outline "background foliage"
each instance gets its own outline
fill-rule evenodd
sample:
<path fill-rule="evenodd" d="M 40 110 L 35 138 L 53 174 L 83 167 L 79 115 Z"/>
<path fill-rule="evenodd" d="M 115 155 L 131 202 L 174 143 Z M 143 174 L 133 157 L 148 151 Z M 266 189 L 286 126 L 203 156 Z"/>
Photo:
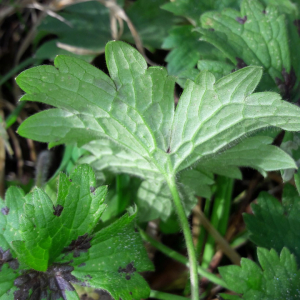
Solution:
<path fill-rule="evenodd" d="M 50 205 L 45 217 L 54 218 L 52 205 L 59 205 L 60 193 L 69 193 L 76 200 L 76 189 L 86 189 L 92 198 L 90 186 L 108 185 L 108 193 L 101 205 L 101 213 L 87 221 L 99 236 L 93 240 L 93 249 L 111 247 L 107 243 L 119 243 L 124 249 L 128 245 L 126 262 L 121 266 L 117 257 L 110 257 L 109 265 L 116 263 L 116 269 L 93 275 L 89 285 L 107 290 L 115 299 L 147 298 L 151 289 L 150 297 L 160 299 L 176 299 L 163 297 L 189 296 L 190 288 L 184 258 L 178 253 L 186 254 L 168 183 L 170 177 L 176 177 L 179 192 L 192 229 L 199 266 L 201 299 L 299 299 L 299 201 L 300 181 L 297 169 L 299 165 L 299 88 L 300 66 L 299 56 L 300 36 L 299 1 L 245 0 L 208 1 L 188 0 L 117 0 L 84 1 L 68 0 L 38 1 L 7 1 L 0 2 L 0 62 L 1 66 L 0 125 L 0 195 L 6 201 L 1 203 L 0 222 L 6 229 L 0 237 L 0 254 L 1 272 L 13 282 L 21 273 L 13 273 L 4 250 L 14 241 L 12 258 L 18 257 L 22 269 L 38 268 L 43 271 L 58 259 L 62 264 L 69 259 L 59 255 L 63 248 L 86 232 L 66 233 L 66 244 L 48 244 L 41 260 L 29 259 L 26 251 L 42 254 L 35 246 L 54 234 L 60 227 L 33 237 L 26 219 L 35 220 L 37 215 L 35 199 L 42 199 Z M 147 241 L 146 248 L 157 271 L 144 274 L 146 281 L 136 272 L 130 282 L 125 278 L 131 274 L 126 268 L 132 261 L 129 255 L 139 243 L 136 257 L 142 256 L 141 266 L 133 264 L 138 272 L 152 269 L 133 224 L 140 228 L 140 235 Z M 89 164 L 94 183 L 84 187 L 74 184 L 64 192 L 59 188 L 75 170 L 88 167 L 82 164 Z M 94 256 L 90 250 L 72 263 L 73 275 L 84 281 L 86 274 L 94 271 L 92 267 L 75 268 Z M 75 286 L 82 299 L 99 299 L 99 292 Z M 16 225 L 16 214 L 6 214 L 7 208 L 17 214 L 25 208 L 17 202 L 18 198 L 26 203 L 26 216 Z M 0 280 L 0 291 L 14 293 L 17 286 Z M 17 238 L 10 235 L 9 226 L 21 234 Z M 13 77 L 31 66 L 39 66 L 22 72 L 15 82 Z M 132 206 L 137 206 L 136 212 L 125 212 Z M 154 290 L 172 292 L 171 296 Z M 199 106 L 203 115 L 195 114 Z M 135 290 L 132 296 L 126 292 L 130 289 Z M 110 279 L 106 282 L 101 279 L 102 275 Z M 109 242 L 104 237 L 113 234 Z M 175 264 L 173 258 L 184 264 Z M 80 214 L 74 210 L 74 218 Z M 118 272 L 119 267 L 127 272 Z"/>

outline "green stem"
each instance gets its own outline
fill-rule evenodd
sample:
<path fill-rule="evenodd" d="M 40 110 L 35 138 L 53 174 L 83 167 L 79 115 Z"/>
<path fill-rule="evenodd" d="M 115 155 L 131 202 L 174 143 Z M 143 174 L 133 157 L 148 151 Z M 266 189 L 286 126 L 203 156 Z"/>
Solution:
<path fill-rule="evenodd" d="M 179 195 L 174 177 L 169 177 L 167 180 L 168 185 L 172 195 L 175 206 L 183 232 L 185 239 L 187 249 L 188 253 L 190 270 L 191 292 L 191 300 L 199 300 L 199 284 L 197 268 L 198 266 L 195 250 L 189 224 Z"/>
<path fill-rule="evenodd" d="M 188 259 L 184 256 L 175 251 L 159 242 L 151 237 L 145 232 L 141 229 L 139 229 L 141 236 L 144 240 L 148 242 L 157 249 L 166 255 L 179 262 L 187 266 L 189 266 L 189 264 Z M 217 285 L 219 285 L 225 288 L 227 288 L 227 286 L 225 282 L 220 278 L 214 274 L 199 266 L 198 265 L 197 270 L 198 274 L 206 278 L 211 282 Z"/>
<path fill-rule="evenodd" d="M 180 296 L 175 295 L 162 292 L 151 290 L 149 298 L 156 298 L 162 300 L 187 300 L 187 298 Z"/>

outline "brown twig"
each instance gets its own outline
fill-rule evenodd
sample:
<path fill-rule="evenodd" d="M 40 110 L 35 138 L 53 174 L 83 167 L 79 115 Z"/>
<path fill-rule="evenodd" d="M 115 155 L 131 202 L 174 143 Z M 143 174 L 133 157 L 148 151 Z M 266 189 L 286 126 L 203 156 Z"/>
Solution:
<path fill-rule="evenodd" d="M 23 174 L 23 170 L 24 162 L 20 145 L 18 139 L 15 134 L 13 130 L 10 128 L 9 127 L 7 131 L 12 141 L 14 149 L 14 152 L 17 159 L 17 177 L 20 178 L 21 178 Z"/>
<path fill-rule="evenodd" d="M 215 240 L 217 244 L 220 248 L 234 264 L 239 265 L 240 265 L 240 262 L 241 258 L 239 255 L 229 244 L 220 234 L 211 224 L 204 214 L 201 210 L 200 208 L 194 210 L 194 213 L 197 214 L 199 218 L 201 223 L 208 232 Z"/>

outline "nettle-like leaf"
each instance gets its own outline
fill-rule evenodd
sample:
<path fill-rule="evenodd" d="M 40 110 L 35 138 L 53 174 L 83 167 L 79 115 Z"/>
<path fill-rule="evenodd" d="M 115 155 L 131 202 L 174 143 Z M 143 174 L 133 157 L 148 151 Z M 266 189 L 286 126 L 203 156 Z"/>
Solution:
<path fill-rule="evenodd" d="M 258 204 L 251 205 L 254 215 L 245 214 L 244 217 L 245 222 L 250 233 L 250 239 L 257 245 L 269 249 L 274 248 L 279 254 L 284 247 L 288 248 L 291 253 L 295 255 L 299 267 L 300 265 L 300 222 L 299 218 L 300 208 L 300 198 L 295 188 L 288 183 L 284 188 L 282 203 L 272 196 L 264 192 L 259 195 Z"/>
<path fill-rule="evenodd" d="M 299 285 L 300 275 L 294 256 L 285 247 L 281 252 L 279 257 L 275 250 L 269 250 L 262 248 L 258 248 L 257 253 L 260 266 L 248 259 L 242 258 L 241 263 L 241 267 L 237 266 L 229 266 L 218 268 L 229 289 L 237 293 L 242 294 L 241 298 L 237 296 L 234 298 L 226 294 L 221 294 L 224 299 L 242 299 L 247 300 L 258 299 L 262 300 L 277 299 L 298 299 L 300 295 Z"/>
<path fill-rule="evenodd" d="M 129 218 L 126 214 L 123 218 L 128 222 L 114 224 L 116 231 L 112 234 L 107 234 L 103 241 L 101 238 L 106 229 L 95 233 L 94 229 L 98 222 L 100 217 L 106 206 L 103 204 L 106 193 L 106 187 L 95 188 L 95 176 L 91 168 L 86 165 L 81 165 L 72 172 L 69 178 L 61 173 L 59 180 L 57 199 L 54 203 L 43 190 L 36 188 L 30 193 L 26 197 L 20 189 L 12 187 L 7 191 L 5 200 L 0 202 L 1 207 L 0 222 L 2 230 L 0 236 L 0 248 L 1 278 L 5 278 L 5 282 L 0 280 L 0 299 L 28 299 L 29 295 L 33 299 L 62 299 L 66 300 L 79 299 L 71 283 L 89 284 L 88 272 L 83 275 L 88 277 L 84 282 L 72 273 L 76 268 L 71 264 L 74 260 L 64 260 L 62 256 L 72 255 L 77 258 L 83 253 L 93 253 L 97 244 L 105 242 L 108 248 L 115 235 L 119 237 L 126 228 L 128 236 L 134 235 L 133 224 L 134 214 Z M 135 257 L 131 260 L 142 259 L 137 264 L 151 269 L 151 265 L 147 259 L 141 241 L 136 237 Z M 132 280 L 133 287 L 142 285 L 147 289 L 142 295 L 148 292 L 146 283 L 136 275 L 138 281 Z M 107 287 L 107 291 L 113 295 L 117 292 L 124 293 L 116 288 Z M 112 251 L 111 258 L 116 260 L 118 255 Z M 89 256 L 83 262 L 88 263 Z M 93 262 L 101 263 L 96 258 Z M 113 280 L 107 275 L 107 280 Z M 105 287 L 97 286 L 104 289 Z"/>
<path fill-rule="evenodd" d="M 50 142 L 50 147 L 64 143 L 69 144 L 76 143 L 81 146 L 90 142 L 95 144 L 91 147 L 95 149 L 96 140 L 109 139 L 100 143 L 104 145 L 104 150 L 94 151 L 98 157 L 107 158 L 96 162 L 101 167 L 120 172 L 126 172 L 148 179 L 167 182 L 179 172 L 195 164 L 199 167 L 209 165 L 218 155 L 236 144 L 252 132 L 271 126 L 276 126 L 290 131 L 300 130 L 300 108 L 281 100 L 278 94 L 269 92 L 252 94 L 263 74 L 260 67 L 246 67 L 217 81 L 210 72 L 201 72 L 194 81 L 188 81 L 175 111 L 173 95 L 174 87 L 174 78 L 169 76 L 163 67 L 148 67 L 142 55 L 130 46 L 122 42 L 109 42 L 106 47 L 106 59 L 110 77 L 87 63 L 78 59 L 66 56 L 58 56 L 55 61 L 55 66 L 42 66 L 26 70 L 18 76 L 17 82 L 26 93 L 21 100 L 44 102 L 57 108 L 41 112 L 27 119 L 17 131 L 23 136 L 43 142 Z M 282 162 L 278 166 L 273 160 L 272 169 L 296 167 L 289 156 L 282 151 Z M 218 173 L 219 165 L 214 164 L 209 171 Z M 266 153 L 257 148 L 257 152 L 267 158 Z M 220 169 L 226 169 L 225 163 Z"/>
<path fill-rule="evenodd" d="M 154 269 L 143 246 L 139 232 L 134 226 L 134 221 L 136 214 L 126 214 L 108 227 L 94 234 L 93 238 L 90 242 L 90 246 L 89 250 L 77 256 L 75 252 L 70 253 L 68 249 L 61 259 L 66 262 L 72 260 L 71 264 L 74 268 L 73 275 L 83 283 L 94 288 L 107 290 L 115 300 L 121 299 L 128 300 L 146 298 L 149 296 L 150 290 L 145 280 L 136 272 L 141 272 Z"/>
<path fill-rule="evenodd" d="M 241 68 L 247 65 L 253 65 L 262 66 L 265 72 L 260 87 L 263 89 L 279 89 L 286 98 L 296 82 L 291 66 L 291 59 L 289 45 L 289 39 L 285 16 L 280 8 L 273 5 L 265 7 L 257 0 L 243 0 L 241 6 L 241 12 L 231 9 L 224 9 L 222 13 L 216 12 L 207 12 L 201 16 L 201 20 L 202 28 L 197 29 L 203 34 L 202 39 L 212 44 L 222 51 L 226 56 L 237 68 Z"/>

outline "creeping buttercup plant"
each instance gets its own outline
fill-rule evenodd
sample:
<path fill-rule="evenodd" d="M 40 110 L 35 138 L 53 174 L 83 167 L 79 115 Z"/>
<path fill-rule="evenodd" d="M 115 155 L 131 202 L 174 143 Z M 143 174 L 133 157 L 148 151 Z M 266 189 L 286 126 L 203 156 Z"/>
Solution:
<path fill-rule="evenodd" d="M 107 43 L 105 53 L 109 76 L 82 60 L 67 56 L 58 56 L 55 60 L 55 66 L 41 66 L 25 71 L 17 77 L 17 83 L 26 93 L 21 100 L 42 102 L 57 107 L 39 113 L 27 119 L 17 131 L 20 135 L 43 142 L 48 142 L 50 147 L 61 144 L 94 145 L 101 147 L 99 160 L 109 153 L 110 163 L 106 165 L 107 169 L 139 176 L 145 179 L 166 184 L 172 197 L 185 238 L 189 257 L 192 299 L 199 299 L 199 292 L 197 270 L 197 260 L 186 215 L 187 211 L 180 187 L 183 174 L 193 167 L 187 178 L 193 177 L 195 170 L 207 176 L 206 183 L 211 179 L 210 173 L 222 173 L 226 169 L 239 174 L 238 167 L 246 165 L 259 169 L 263 173 L 268 170 L 296 168 L 295 163 L 291 157 L 278 148 L 270 145 L 270 138 L 261 136 L 253 137 L 249 145 L 245 139 L 250 133 L 274 126 L 290 131 L 300 130 L 300 108 L 282 100 L 278 94 L 271 92 L 253 93 L 262 76 L 262 68 L 254 66 L 246 67 L 217 80 L 210 72 L 205 71 L 196 76 L 194 81 L 188 80 L 175 110 L 173 95 L 174 89 L 174 78 L 168 75 L 163 67 L 147 67 L 146 61 L 138 51 L 124 42 L 115 41 Z M 70 273 L 82 282 L 90 269 L 86 265 Z M 101 274 L 95 269 L 90 281 L 95 288 L 101 279 Z M 73 266 L 75 262 L 86 263 L 84 254 L 69 264 Z M 131 289 L 127 286 L 127 299 L 141 298 L 140 294 L 129 296 Z M 27 249 L 18 242 L 12 244 L 16 252 L 20 249 Z M 276 161 L 267 154 L 266 148 L 279 157 Z M 231 158 L 240 152 L 242 156 L 233 163 Z M 114 285 L 119 286 L 120 274 L 116 274 Z M 34 216 L 34 206 L 26 210 L 30 216 Z M 66 263 L 73 259 L 64 255 L 60 258 Z M 51 244 L 51 239 L 42 241 Z M 114 298 L 118 298 L 107 288 Z M 125 264 L 120 270 L 127 269 Z M 251 155 L 251 146 L 255 155 Z M 25 252 L 21 257 L 27 257 Z"/>
<path fill-rule="evenodd" d="M 5 201 L 1 200 L 0 204 L 1 208 L 0 219 L 1 228 L 0 241 L 0 266 L 1 270 L 0 291 L 0 299 L 12 300 L 41 299 L 79 299 L 73 284 L 93 287 L 106 290 L 116 299 L 139 299 L 145 297 L 149 294 L 149 287 L 145 281 L 138 272 L 152 269 L 152 265 L 142 244 L 140 236 L 135 227 L 135 220 L 136 212 L 127 213 L 111 225 L 101 230 L 95 228 L 106 206 L 104 202 L 107 190 L 106 186 L 96 188 L 96 182 L 93 170 L 87 165 L 80 165 L 68 176 L 61 174 L 59 178 L 57 199 L 54 203 L 43 190 L 36 188 L 26 196 L 21 189 L 14 187 L 9 188 L 5 197 Z"/>

